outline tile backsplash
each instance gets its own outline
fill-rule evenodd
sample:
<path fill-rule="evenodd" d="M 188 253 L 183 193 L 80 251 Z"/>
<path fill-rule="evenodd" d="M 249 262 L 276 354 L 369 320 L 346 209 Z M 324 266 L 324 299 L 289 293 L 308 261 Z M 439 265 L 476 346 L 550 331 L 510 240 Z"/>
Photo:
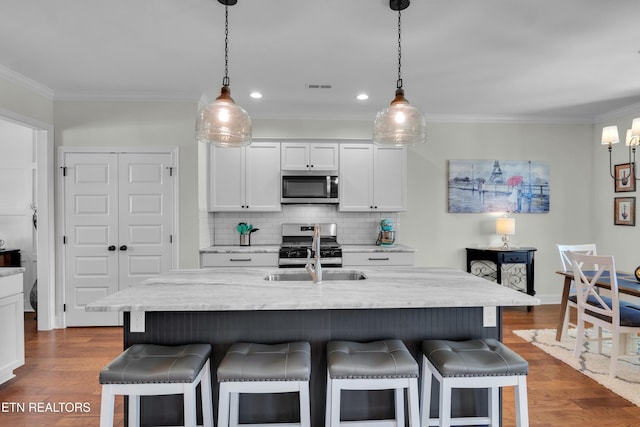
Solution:
<path fill-rule="evenodd" d="M 282 212 L 219 212 L 215 213 L 200 211 L 200 247 L 206 247 L 216 245 L 239 245 L 239 233 L 235 230 L 238 222 L 247 222 L 260 230 L 251 235 L 251 245 L 281 244 L 281 232 L 283 223 L 337 223 L 338 241 L 342 244 L 375 244 L 376 239 L 381 219 L 388 218 L 393 222 L 397 239 L 400 233 L 400 224 L 398 224 L 398 213 L 392 212 L 339 212 L 337 206 L 327 205 L 282 205 Z"/>

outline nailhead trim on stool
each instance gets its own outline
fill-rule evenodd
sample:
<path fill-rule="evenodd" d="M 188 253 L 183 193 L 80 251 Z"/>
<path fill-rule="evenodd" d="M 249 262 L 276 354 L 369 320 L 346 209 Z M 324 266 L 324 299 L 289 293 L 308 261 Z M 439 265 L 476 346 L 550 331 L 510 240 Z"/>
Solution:
<path fill-rule="evenodd" d="M 196 386 L 200 384 L 201 390 L 203 421 L 205 427 L 213 427 L 213 417 L 210 364 L 211 344 L 192 344 L 177 346 L 165 346 L 149 344 L 135 344 L 123 352 L 100 372 L 99 380 L 102 385 L 102 393 L 100 427 L 109 427 L 113 426 L 115 395 L 129 395 L 129 425 L 140 425 L 140 396 L 184 394 L 184 426 L 196 427 Z"/>
<path fill-rule="evenodd" d="M 393 339 L 364 343 L 345 341 L 332 341 L 327 344 L 327 393 L 325 422 L 327 427 L 340 427 L 340 399 L 342 390 L 384 390 L 391 389 L 395 390 L 395 424 L 401 427 L 405 426 L 404 415 L 405 410 L 404 399 L 405 388 L 407 392 L 409 427 L 419 427 L 418 387 L 417 382 L 419 371 L 418 365 L 402 341 Z M 356 421 L 357 424 L 380 424 L 386 420 L 373 420 L 371 421 Z"/>
<path fill-rule="evenodd" d="M 219 387 L 218 427 L 239 426 L 239 393 L 276 393 L 295 392 L 299 393 L 300 417 L 300 423 L 291 424 L 303 427 L 310 427 L 310 414 L 309 383 L 311 371 L 311 351 L 309 342 L 294 342 L 272 345 L 249 343 L 237 343 L 232 345 L 219 365 L 217 372 Z M 279 427 L 286 424 L 278 423 Z"/>
<path fill-rule="evenodd" d="M 448 427 L 452 425 L 488 425 L 495 427 L 500 426 L 499 397 L 499 387 L 515 386 L 516 423 L 517 427 L 528 427 L 527 385 L 528 362 L 496 339 L 477 339 L 466 341 L 427 340 L 422 342 L 423 359 L 422 380 L 421 427 L 433 426 Z M 455 388 L 489 388 L 488 417 L 467 417 L 451 418 L 451 391 Z M 434 376 L 440 384 L 439 418 L 430 418 L 432 380 Z"/>

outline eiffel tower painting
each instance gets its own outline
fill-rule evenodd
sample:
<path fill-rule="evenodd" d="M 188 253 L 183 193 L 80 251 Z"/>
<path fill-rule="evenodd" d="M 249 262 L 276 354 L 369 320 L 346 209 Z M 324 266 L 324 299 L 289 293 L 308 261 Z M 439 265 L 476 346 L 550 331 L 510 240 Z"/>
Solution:
<path fill-rule="evenodd" d="M 549 212 L 549 163 L 544 161 L 530 160 L 449 160 L 448 171 L 448 213 L 499 212 L 535 213 L 544 212 Z"/>
<path fill-rule="evenodd" d="M 501 168 L 498 160 L 495 160 L 494 163 L 492 172 L 490 177 L 489 180 L 491 183 L 500 184 L 504 183 L 504 180 Z"/>

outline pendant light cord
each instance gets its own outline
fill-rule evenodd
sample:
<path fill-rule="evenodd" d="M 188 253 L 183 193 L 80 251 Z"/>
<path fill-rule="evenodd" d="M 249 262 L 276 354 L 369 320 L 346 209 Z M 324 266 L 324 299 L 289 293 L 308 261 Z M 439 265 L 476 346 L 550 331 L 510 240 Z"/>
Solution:
<path fill-rule="evenodd" d="M 403 85 L 402 79 L 401 68 L 401 58 L 402 54 L 401 41 L 401 11 L 402 10 L 398 9 L 398 72 L 397 89 L 401 89 Z"/>
<path fill-rule="evenodd" d="M 229 6 L 225 5 L 225 59 L 225 66 L 223 82 L 223 86 L 229 86 L 230 83 L 228 75 L 228 36 L 229 32 L 228 19 L 228 7 Z"/>

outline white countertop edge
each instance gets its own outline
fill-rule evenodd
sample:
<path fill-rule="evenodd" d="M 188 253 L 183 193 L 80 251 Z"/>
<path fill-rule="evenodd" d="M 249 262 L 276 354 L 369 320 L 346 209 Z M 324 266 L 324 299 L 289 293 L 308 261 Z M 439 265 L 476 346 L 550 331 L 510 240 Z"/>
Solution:
<path fill-rule="evenodd" d="M 250 246 L 228 245 L 219 245 L 217 246 L 211 246 L 200 249 L 200 253 L 278 253 L 281 245 L 254 245 Z M 395 252 L 402 253 L 415 253 L 417 249 L 401 244 L 396 244 L 387 246 L 371 244 L 341 244 L 342 251 L 349 253 L 364 252 L 371 253 L 382 252 L 391 253 Z"/>
<path fill-rule="evenodd" d="M 0 267 L 0 277 L 5 277 L 23 273 L 25 272 L 25 268 L 23 267 Z"/>
<path fill-rule="evenodd" d="M 310 281 L 270 282 L 264 280 L 265 275 L 271 273 L 283 273 L 283 269 L 263 268 L 225 268 L 175 271 L 153 278 L 86 305 L 86 311 L 229 311 L 362 309 L 427 308 L 518 306 L 540 305 L 539 299 L 485 280 L 456 269 L 401 267 L 391 269 L 382 267 L 376 268 L 357 269 L 367 275 L 368 279 L 360 281 L 327 281 L 321 284 L 314 284 Z"/>

